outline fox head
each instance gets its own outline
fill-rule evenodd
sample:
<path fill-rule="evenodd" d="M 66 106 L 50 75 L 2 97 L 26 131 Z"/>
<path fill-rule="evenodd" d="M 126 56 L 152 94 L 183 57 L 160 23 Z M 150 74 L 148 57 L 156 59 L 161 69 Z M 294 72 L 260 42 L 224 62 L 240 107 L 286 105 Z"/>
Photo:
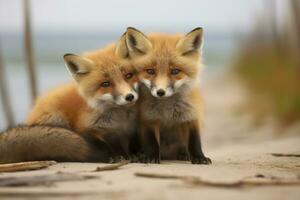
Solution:
<path fill-rule="evenodd" d="M 197 28 L 185 35 L 151 34 L 147 36 L 135 28 L 128 27 L 126 35 L 126 42 L 130 59 L 132 63 L 138 71 L 140 80 L 144 85 L 150 89 L 152 95 L 158 98 L 169 97 L 178 92 L 186 91 L 194 83 L 197 78 L 200 67 L 203 32 L 203 28 Z"/>
<path fill-rule="evenodd" d="M 78 86 L 80 94 L 85 98 L 90 106 L 94 108 L 101 104 L 105 103 L 117 105 L 132 105 L 138 98 L 137 88 L 138 86 L 138 78 L 136 70 L 132 66 L 126 59 L 128 53 L 124 34 L 116 45 L 112 45 L 101 50 L 81 55 L 69 54 L 64 54 L 64 60 L 67 68 L 76 82 Z"/>

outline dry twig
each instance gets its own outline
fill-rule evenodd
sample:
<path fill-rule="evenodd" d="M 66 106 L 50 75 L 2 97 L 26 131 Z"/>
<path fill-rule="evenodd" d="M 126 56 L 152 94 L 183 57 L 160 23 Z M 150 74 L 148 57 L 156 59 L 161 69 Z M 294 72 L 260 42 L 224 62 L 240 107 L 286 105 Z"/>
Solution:
<path fill-rule="evenodd" d="M 94 172 L 105 171 L 112 170 L 116 170 L 125 165 L 129 164 L 129 161 L 124 161 L 119 163 L 107 165 L 106 166 L 98 167 L 94 170 Z"/>
<path fill-rule="evenodd" d="M 182 180 L 187 183 L 197 186 L 202 186 L 217 187 L 234 188 L 238 187 L 255 186 L 272 186 L 293 185 L 300 185 L 300 181 L 298 180 L 287 180 L 273 179 L 263 178 L 266 176 L 259 176 L 259 180 L 256 179 L 250 180 L 247 178 L 257 178 L 257 176 L 250 177 L 246 177 L 240 180 L 232 181 L 231 182 L 227 181 L 228 182 L 222 181 L 216 181 L 204 180 L 198 177 L 188 176 L 167 175 L 163 174 L 147 173 L 136 172 L 134 176 L 150 178 L 169 179 L 177 179 Z"/>
<path fill-rule="evenodd" d="M 160 174 L 148 173 L 136 172 L 134 175 L 138 177 L 154 178 L 163 179 L 180 179 L 187 178 L 189 177 L 182 176 L 172 175 Z"/>
<path fill-rule="evenodd" d="M 43 185 L 48 185 L 52 184 L 56 182 L 70 181 L 79 180 L 83 180 L 95 178 L 99 178 L 95 176 L 77 175 L 78 174 L 61 173 L 56 173 L 58 174 L 43 175 L 35 176 L 15 177 L 10 177 L 0 178 L 0 187 L 17 186 L 24 186 Z"/>
<path fill-rule="evenodd" d="M 220 187 L 233 188 L 238 187 L 257 186 L 279 186 L 296 185 L 300 185 L 300 181 L 290 180 L 272 180 L 268 179 L 260 180 L 243 180 L 245 179 L 229 182 L 219 182 L 215 181 L 203 180 L 199 178 L 194 178 L 190 179 L 184 179 L 184 181 L 193 185 L 202 186 Z"/>
<path fill-rule="evenodd" d="M 96 195 L 96 193 L 91 191 L 77 191 L 75 192 L 67 190 L 52 191 L 42 190 L 41 191 L 39 190 L 30 191 L 19 190 L 19 188 L 12 190 L 12 188 L 1 188 L 0 193 L 0 198 L 7 199 L 14 197 L 15 198 L 37 199 L 50 198 L 48 197 L 52 198 L 59 197 L 59 198 L 66 197 L 75 197 L 77 198 L 83 196 L 91 196 Z"/>
<path fill-rule="evenodd" d="M 273 153 L 270 155 L 277 157 L 300 157 L 300 154 L 291 154 L 277 153 Z"/>
<path fill-rule="evenodd" d="M 29 162 L 24 162 L 14 163 L 4 164 L 0 164 L 0 172 L 14 172 L 19 171 L 34 170 L 48 167 L 49 166 L 56 164 L 56 162 L 54 161 L 33 161 Z"/>

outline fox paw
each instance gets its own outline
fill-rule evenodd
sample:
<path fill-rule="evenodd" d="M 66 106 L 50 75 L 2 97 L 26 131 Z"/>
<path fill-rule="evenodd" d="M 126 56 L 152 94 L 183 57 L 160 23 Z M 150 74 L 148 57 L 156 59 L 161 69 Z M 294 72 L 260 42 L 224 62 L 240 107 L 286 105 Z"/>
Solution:
<path fill-rule="evenodd" d="M 130 155 L 129 159 L 131 163 L 138 163 L 139 161 L 139 155 L 133 154 L 134 155 Z"/>
<path fill-rule="evenodd" d="M 200 164 L 207 165 L 212 164 L 212 162 L 210 158 L 203 156 L 191 156 L 191 163 L 194 164 Z"/>
<path fill-rule="evenodd" d="M 145 163 L 155 163 L 159 164 L 160 162 L 160 157 L 158 153 L 158 155 L 156 154 L 140 154 L 138 160 L 140 161 L 138 162 Z"/>
<path fill-rule="evenodd" d="M 116 163 L 121 162 L 125 160 L 127 160 L 122 156 L 113 156 L 115 157 L 111 157 L 109 160 L 109 163 Z"/>

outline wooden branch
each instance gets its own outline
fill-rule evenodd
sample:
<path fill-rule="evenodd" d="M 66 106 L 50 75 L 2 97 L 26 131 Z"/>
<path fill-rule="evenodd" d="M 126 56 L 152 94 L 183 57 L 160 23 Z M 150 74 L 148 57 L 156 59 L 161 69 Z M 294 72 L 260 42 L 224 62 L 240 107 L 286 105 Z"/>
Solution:
<path fill-rule="evenodd" d="M 33 48 L 32 41 L 31 21 L 30 18 L 30 0 L 25 0 L 23 2 L 25 3 L 23 4 L 24 10 L 24 44 L 25 50 L 24 48 L 25 54 L 25 56 L 27 64 L 27 69 L 30 87 L 31 95 L 31 103 L 33 104 L 37 96 L 37 84 L 35 68 Z"/>
<path fill-rule="evenodd" d="M 103 171 L 116 170 L 125 165 L 129 164 L 131 162 L 127 161 L 123 161 L 125 162 L 115 163 L 117 164 L 112 164 L 100 167 L 98 167 L 93 171 L 96 172 Z"/>
<path fill-rule="evenodd" d="M 277 153 L 273 153 L 270 155 L 277 157 L 300 157 L 300 154 L 291 154 Z"/>
<path fill-rule="evenodd" d="M 298 180 L 275 180 L 271 179 L 255 180 L 249 180 L 245 179 L 229 182 L 219 182 L 215 181 L 203 180 L 199 178 L 193 178 L 191 179 L 184 179 L 184 181 L 193 185 L 202 186 L 221 187 L 229 187 L 229 188 L 233 187 L 262 186 L 281 186 L 296 185 L 300 185 L 300 181 Z"/>
<path fill-rule="evenodd" d="M 159 174 L 149 173 L 138 172 L 134 173 L 135 176 L 140 177 L 152 178 L 165 179 L 179 179 L 186 178 L 188 177 L 173 175 Z"/>
<path fill-rule="evenodd" d="M 95 176 L 91 176 L 74 174 L 68 173 L 55 173 L 57 174 L 43 175 L 34 176 L 14 177 L 10 177 L 0 178 L 0 187 L 4 187 L 15 186 L 15 187 L 20 186 L 26 186 L 45 185 L 50 185 L 56 182 L 72 181 L 77 180 L 82 180 L 98 178 L 100 177 Z"/>
<path fill-rule="evenodd" d="M 33 170 L 45 168 L 52 165 L 56 164 L 56 162 L 54 161 L 34 161 L 30 162 L 22 162 L 16 163 L 4 164 L 0 164 L 0 172 L 13 172 L 20 171 Z"/>
<path fill-rule="evenodd" d="M 52 191 L 44 190 L 35 190 L 33 191 L 21 190 L 18 188 L 12 189 L 11 187 L 9 188 L 1 188 L 0 191 L 0 199 L 6 199 L 14 197 L 16 198 L 29 199 L 39 198 L 40 199 L 46 198 L 61 197 L 76 197 L 76 198 L 84 196 L 93 196 L 97 194 L 96 192 L 88 191 L 71 191 L 63 189 L 58 190 L 60 191 L 56 191 L 50 190 Z"/>
<path fill-rule="evenodd" d="M 2 104 L 4 112 L 5 117 L 7 122 L 7 126 L 9 127 L 13 127 L 15 124 L 15 122 L 12 108 L 11 101 L 9 93 L 9 89 L 7 84 L 6 73 L 2 57 L 2 53 L 0 48 L 0 94 L 2 98 Z"/>
<path fill-rule="evenodd" d="M 148 173 L 136 172 L 135 176 L 148 178 L 169 179 L 177 179 L 182 180 L 187 183 L 198 186 L 221 187 L 230 188 L 235 187 L 256 186 L 268 186 L 289 185 L 300 185 L 300 180 L 281 180 L 278 178 L 274 179 L 274 178 L 269 179 L 262 175 L 258 176 L 257 175 L 252 177 L 244 177 L 243 179 L 229 182 L 230 181 L 224 182 L 226 181 L 218 181 L 204 180 L 198 177 L 188 176 L 169 175 L 152 173 Z M 249 178 L 260 178 L 258 179 L 249 180 Z"/>

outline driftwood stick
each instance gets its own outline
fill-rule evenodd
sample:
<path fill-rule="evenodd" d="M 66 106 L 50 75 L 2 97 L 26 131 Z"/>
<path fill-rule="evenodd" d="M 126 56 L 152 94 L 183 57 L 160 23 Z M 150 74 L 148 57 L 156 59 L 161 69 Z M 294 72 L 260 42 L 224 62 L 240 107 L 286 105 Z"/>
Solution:
<path fill-rule="evenodd" d="M 0 199 L 2 198 L 6 199 L 14 197 L 17 198 L 25 198 L 29 199 L 34 198 L 40 198 L 40 199 L 44 198 L 63 197 L 77 197 L 78 199 L 78 196 L 92 196 L 97 194 L 96 192 L 88 191 L 71 191 L 67 190 L 51 191 L 44 190 L 42 191 L 27 191 L 21 190 L 20 192 L 19 188 L 14 189 L 13 191 L 11 187 L 9 188 L 1 188 L 0 191 Z"/>
<path fill-rule="evenodd" d="M 15 186 L 15 187 L 20 186 L 24 186 L 43 185 L 50 185 L 56 182 L 70 181 L 79 180 L 84 180 L 88 179 L 99 178 L 96 176 L 92 176 L 80 175 L 68 173 L 55 173 L 57 174 L 43 175 L 34 176 L 16 177 L 10 177 L 0 178 L 0 187 L 4 187 Z"/>
<path fill-rule="evenodd" d="M 188 177 L 173 175 L 160 174 L 148 173 L 137 172 L 133 174 L 136 175 L 134 176 L 141 177 L 151 178 L 166 179 L 179 179 L 186 178 Z"/>
<path fill-rule="evenodd" d="M 188 176 L 184 176 L 170 175 L 151 173 L 147 173 L 137 172 L 134 176 L 150 178 L 167 179 L 177 179 L 182 180 L 187 183 L 197 186 L 219 187 L 230 188 L 240 187 L 253 186 L 272 186 L 293 185 L 300 185 L 300 181 L 298 180 L 293 180 L 267 179 L 263 178 L 265 179 L 260 178 L 259 180 L 257 179 L 249 180 L 249 178 L 257 178 L 257 176 L 250 177 L 246 177 L 242 179 L 234 181 L 228 182 L 230 181 L 218 181 L 204 180 L 198 177 Z"/>
<path fill-rule="evenodd" d="M 48 167 L 49 166 L 56 164 L 56 162 L 54 161 L 34 161 L 30 162 L 24 162 L 14 163 L 4 164 L 0 164 L 0 172 L 14 172 L 19 171 L 34 170 Z"/>
<path fill-rule="evenodd" d="M 129 164 L 129 161 L 124 161 L 119 163 L 113 164 L 112 164 L 100 167 L 98 167 L 93 171 L 96 172 L 103 171 L 116 170 L 125 165 Z"/>
<path fill-rule="evenodd" d="M 215 181 L 203 180 L 199 178 L 193 178 L 191 179 L 184 179 L 184 181 L 193 185 L 202 186 L 221 187 L 225 187 L 229 188 L 234 187 L 238 187 L 257 186 L 281 186 L 296 185 L 300 185 L 300 181 L 294 180 L 272 180 L 268 179 L 262 180 L 240 180 L 229 182 L 219 182 Z"/>
<path fill-rule="evenodd" d="M 300 154 L 291 154 L 277 153 L 273 153 L 270 155 L 277 157 L 300 157 Z"/>

